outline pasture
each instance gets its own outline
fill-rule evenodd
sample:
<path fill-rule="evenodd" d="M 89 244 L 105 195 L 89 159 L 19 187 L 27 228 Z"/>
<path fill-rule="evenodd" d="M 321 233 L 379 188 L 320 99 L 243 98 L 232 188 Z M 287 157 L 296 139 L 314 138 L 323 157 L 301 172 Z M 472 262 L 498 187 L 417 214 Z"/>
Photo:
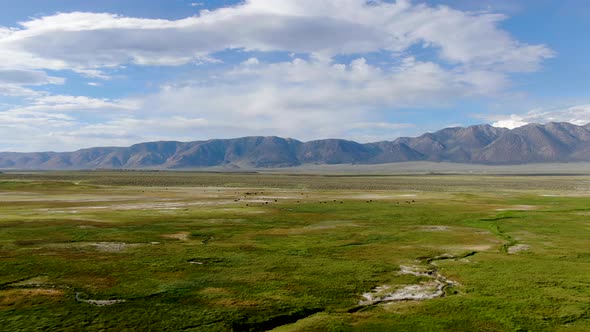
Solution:
<path fill-rule="evenodd" d="M 590 331 L 590 176 L 458 175 L 390 175 L 163 172 L 87 172 L 8 172 L 0 176 L 0 329 L 8 331 L 54 330 L 75 331 L 177 330 L 192 331 L 381 331 L 385 330 L 444 331 Z"/>

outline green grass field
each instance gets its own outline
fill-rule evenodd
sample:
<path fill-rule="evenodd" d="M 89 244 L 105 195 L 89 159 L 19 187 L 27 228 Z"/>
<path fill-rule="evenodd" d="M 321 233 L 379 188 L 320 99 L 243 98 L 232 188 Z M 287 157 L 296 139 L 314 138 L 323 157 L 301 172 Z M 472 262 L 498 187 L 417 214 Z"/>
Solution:
<path fill-rule="evenodd" d="M 175 172 L 80 172 L 16 173 L 0 174 L 0 330 L 131 331 L 141 330 L 228 331 L 405 331 L 590 331 L 590 176 L 350 175 L 262 174 Z"/>

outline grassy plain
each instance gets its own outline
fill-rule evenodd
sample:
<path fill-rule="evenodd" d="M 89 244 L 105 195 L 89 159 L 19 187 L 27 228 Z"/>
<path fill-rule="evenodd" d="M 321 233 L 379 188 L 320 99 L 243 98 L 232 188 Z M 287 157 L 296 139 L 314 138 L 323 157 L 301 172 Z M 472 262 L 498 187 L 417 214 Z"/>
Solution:
<path fill-rule="evenodd" d="M 0 175 L 0 330 L 54 330 L 77 331 L 129 330 L 244 331 L 272 330 L 283 331 L 372 331 L 395 330 L 424 331 L 590 331 L 590 176 L 395 175 L 264 174 L 176 172 L 15 172 Z M 385 300 L 361 304 L 378 287 L 387 285 L 390 295 L 410 287 L 433 286 L 437 275 L 446 280 L 441 294 L 425 300 Z"/>

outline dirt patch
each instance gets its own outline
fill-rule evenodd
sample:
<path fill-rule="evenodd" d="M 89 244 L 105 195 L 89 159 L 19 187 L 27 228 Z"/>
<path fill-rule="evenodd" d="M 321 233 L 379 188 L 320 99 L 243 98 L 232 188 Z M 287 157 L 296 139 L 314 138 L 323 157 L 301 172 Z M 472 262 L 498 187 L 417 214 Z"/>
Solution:
<path fill-rule="evenodd" d="M 514 205 L 512 206 L 507 206 L 509 207 L 494 209 L 497 211 L 525 211 L 538 209 L 538 206 L 528 205 Z"/>
<path fill-rule="evenodd" d="M 24 193 L 20 194 L 9 195 L 13 197 L 3 197 L 3 202 L 45 202 L 68 203 L 102 203 L 115 202 L 130 201 L 134 199 L 127 196 L 114 197 L 108 198 L 103 197 L 89 198 L 81 198 L 73 199 L 69 196 L 63 196 L 59 197 L 56 195 L 50 198 L 43 195 L 39 195 L 35 193 L 28 194 Z M 47 211 L 52 209 L 46 208 L 36 209 L 39 211 Z M 140 198 L 138 195 L 136 198 Z"/>
<path fill-rule="evenodd" d="M 75 299 L 77 302 L 81 302 L 96 306 L 108 306 L 120 303 L 126 302 L 126 300 L 119 299 L 109 300 L 101 300 L 85 299 L 81 299 L 78 292 L 76 295 Z"/>
<path fill-rule="evenodd" d="M 243 203 L 262 203 L 260 204 L 273 203 L 274 201 L 275 200 L 257 199 L 243 199 L 239 201 Z"/>
<path fill-rule="evenodd" d="M 430 232 L 437 232 L 448 231 L 449 229 L 449 227 L 445 226 L 422 226 L 421 225 L 420 230 Z"/>
<path fill-rule="evenodd" d="M 45 296 L 59 296 L 63 295 L 63 291 L 59 289 L 49 289 L 37 288 L 35 289 L 25 289 L 21 290 L 24 291 L 28 294 L 29 294 L 33 296 L 40 296 L 38 295 Z"/>
<path fill-rule="evenodd" d="M 308 229 L 312 230 L 316 229 L 318 230 L 325 229 L 331 229 L 343 227 L 359 227 L 359 225 L 358 225 L 353 222 L 349 221 L 344 221 L 337 220 L 333 221 L 323 221 L 319 223 L 303 227 L 304 229 Z"/>
<path fill-rule="evenodd" d="M 369 305 L 382 302 L 413 301 L 418 301 L 431 299 L 441 297 L 444 293 L 443 286 L 434 280 L 413 285 L 408 285 L 392 291 L 391 286 L 385 285 L 377 287 L 371 292 L 362 294 L 363 300 L 359 301 L 359 305 Z"/>
<path fill-rule="evenodd" d="M 184 241 L 188 241 L 189 239 L 190 234 L 187 232 L 178 232 L 180 233 L 168 234 L 163 234 L 162 237 L 171 239 L 175 239 Z"/>
<path fill-rule="evenodd" d="M 518 244 L 508 248 L 508 253 L 511 254 L 517 253 L 519 252 L 526 251 L 530 250 L 530 246 L 525 244 Z"/>
<path fill-rule="evenodd" d="M 132 248 L 140 246 L 140 244 L 132 244 L 121 242 L 98 242 L 96 243 L 89 243 L 89 245 L 95 247 L 98 251 L 107 252 L 121 252 L 129 248 Z"/>
<path fill-rule="evenodd" d="M 429 278 L 430 280 L 411 285 L 405 285 L 395 288 L 389 285 L 376 286 L 371 292 L 363 293 L 359 305 L 364 306 L 382 303 L 386 303 L 404 301 L 418 301 L 436 298 L 444 296 L 446 287 L 458 284 L 439 274 L 437 270 L 429 270 L 413 266 L 400 266 L 400 274 L 406 274 Z"/>
<path fill-rule="evenodd" d="M 410 275 L 426 277 L 431 277 L 433 273 L 429 270 L 421 267 L 413 266 L 409 266 L 403 265 L 401 266 L 400 267 L 400 271 L 397 273 L 404 275 Z"/>
<path fill-rule="evenodd" d="M 446 249 L 454 251 L 460 250 L 461 251 L 467 250 L 476 251 L 484 251 L 492 249 L 495 246 L 491 244 L 473 244 L 473 245 L 453 246 L 445 247 Z"/>
<path fill-rule="evenodd" d="M 126 204 L 118 204 L 98 206 L 80 207 L 75 208 L 81 210 L 100 210 L 104 209 L 115 210 L 177 210 L 193 206 L 207 206 L 220 205 L 235 204 L 234 200 L 217 200 L 213 201 L 184 202 L 158 202 L 148 203 Z"/>
<path fill-rule="evenodd" d="M 397 199 L 415 197 L 418 195 L 414 194 L 402 194 L 380 193 L 372 193 L 368 194 L 364 193 L 362 194 L 356 194 L 345 196 L 343 197 L 354 199 L 368 200 L 373 199 L 373 200 L 388 199 Z"/>
<path fill-rule="evenodd" d="M 85 302 L 85 303 L 97 306 L 106 306 L 113 305 L 119 303 L 125 302 L 125 300 L 80 300 L 80 302 Z"/>
<path fill-rule="evenodd" d="M 46 214 L 76 214 L 80 212 L 77 210 L 56 210 L 42 209 L 47 211 L 43 212 Z"/>
<path fill-rule="evenodd" d="M 10 284 L 10 286 L 17 287 L 29 287 L 45 285 L 49 285 L 51 284 L 48 277 L 46 276 L 39 276 L 22 281 Z"/>
<path fill-rule="evenodd" d="M 208 219 L 207 222 L 212 223 L 240 223 L 246 221 L 245 219 Z"/>

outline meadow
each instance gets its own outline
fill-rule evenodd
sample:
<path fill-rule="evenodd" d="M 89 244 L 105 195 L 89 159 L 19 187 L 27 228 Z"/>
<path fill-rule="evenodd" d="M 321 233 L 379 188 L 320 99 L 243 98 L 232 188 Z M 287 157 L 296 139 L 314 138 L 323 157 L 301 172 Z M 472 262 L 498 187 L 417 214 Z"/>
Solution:
<path fill-rule="evenodd" d="M 0 331 L 62 330 L 67 331 L 264 331 L 589 331 L 590 323 L 590 175 L 453 175 L 321 174 L 162 172 L 8 172 L 0 175 Z"/>

